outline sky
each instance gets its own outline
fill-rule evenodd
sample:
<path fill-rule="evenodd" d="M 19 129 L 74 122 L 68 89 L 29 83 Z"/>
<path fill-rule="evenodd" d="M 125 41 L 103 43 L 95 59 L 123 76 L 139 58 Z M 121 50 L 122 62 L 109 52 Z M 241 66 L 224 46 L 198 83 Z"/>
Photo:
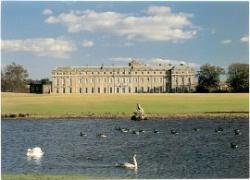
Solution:
<path fill-rule="evenodd" d="M 127 65 L 131 59 L 138 59 L 145 64 L 164 63 L 170 64 L 186 63 L 198 70 L 199 66 L 208 63 L 226 68 L 232 63 L 249 63 L 249 15 L 248 2 L 126 2 L 106 2 L 48 1 L 30 2 L 2 1 L 1 6 L 1 68 L 13 62 L 23 65 L 29 71 L 29 77 L 33 79 L 51 78 L 51 72 L 54 68 L 62 66 L 76 66 Z"/>

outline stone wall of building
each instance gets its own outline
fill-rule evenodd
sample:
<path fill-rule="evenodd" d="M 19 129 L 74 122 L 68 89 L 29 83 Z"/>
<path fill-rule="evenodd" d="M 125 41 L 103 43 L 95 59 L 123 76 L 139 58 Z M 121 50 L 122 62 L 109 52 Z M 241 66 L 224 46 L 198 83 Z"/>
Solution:
<path fill-rule="evenodd" d="M 160 66 L 149 66 L 141 63 L 137 61 L 133 60 L 127 67 L 106 67 L 102 66 L 98 67 L 59 67 L 52 71 L 52 92 L 55 93 L 110 93 L 110 94 L 117 93 L 153 93 L 176 92 L 187 92 L 183 90 L 186 89 L 189 91 L 192 91 L 192 85 L 194 81 L 194 73 L 193 69 L 185 65 L 167 67 L 159 65 Z M 179 87 L 180 88 L 184 91 L 180 91 Z"/>

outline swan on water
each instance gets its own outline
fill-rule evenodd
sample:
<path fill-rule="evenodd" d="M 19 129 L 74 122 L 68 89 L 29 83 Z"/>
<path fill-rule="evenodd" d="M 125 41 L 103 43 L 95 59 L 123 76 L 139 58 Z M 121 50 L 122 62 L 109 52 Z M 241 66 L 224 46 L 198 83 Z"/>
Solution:
<path fill-rule="evenodd" d="M 43 156 L 44 152 L 42 151 L 40 147 L 36 147 L 34 148 L 28 148 L 27 151 L 27 155 L 26 153 L 27 157 L 38 159 L 39 159 Z"/>
<path fill-rule="evenodd" d="M 137 170 L 138 168 L 136 158 L 136 154 L 134 154 L 133 158 L 133 162 L 134 164 L 126 162 L 118 166 L 126 168 L 133 169 Z"/>

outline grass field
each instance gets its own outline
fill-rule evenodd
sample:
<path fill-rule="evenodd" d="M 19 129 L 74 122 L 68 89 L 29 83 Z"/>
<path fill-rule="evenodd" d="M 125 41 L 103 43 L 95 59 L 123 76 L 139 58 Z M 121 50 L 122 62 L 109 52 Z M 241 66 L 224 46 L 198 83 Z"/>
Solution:
<path fill-rule="evenodd" d="M 27 113 L 31 117 L 64 117 L 75 116 L 79 117 L 84 116 L 130 116 L 135 109 L 136 103 L 140 103 L 143 107 L 146 113 L 150 116 L 166 116 L 172 114 L 181 114 L 226 113 L 247 113 L 249 110 L 248 95 L 247 93 L 243 94 L 138 94 L 106 95 L 84 95 L 80 94 L 58 95 L 46 95 L 14 93 L 2 93 L 2 114 L 12 114 Z"/>

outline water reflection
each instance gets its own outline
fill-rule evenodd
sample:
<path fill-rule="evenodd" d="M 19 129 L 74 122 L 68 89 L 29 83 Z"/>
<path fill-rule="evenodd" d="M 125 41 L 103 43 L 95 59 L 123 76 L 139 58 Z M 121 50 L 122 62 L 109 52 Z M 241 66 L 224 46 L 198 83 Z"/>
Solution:
<path fill-rule="evenodd" d="M 27 161 L 28 161 L 37 165 L 41 166 L 42 162 L 42 157 L 31 157 L 27 156 Z"/>

